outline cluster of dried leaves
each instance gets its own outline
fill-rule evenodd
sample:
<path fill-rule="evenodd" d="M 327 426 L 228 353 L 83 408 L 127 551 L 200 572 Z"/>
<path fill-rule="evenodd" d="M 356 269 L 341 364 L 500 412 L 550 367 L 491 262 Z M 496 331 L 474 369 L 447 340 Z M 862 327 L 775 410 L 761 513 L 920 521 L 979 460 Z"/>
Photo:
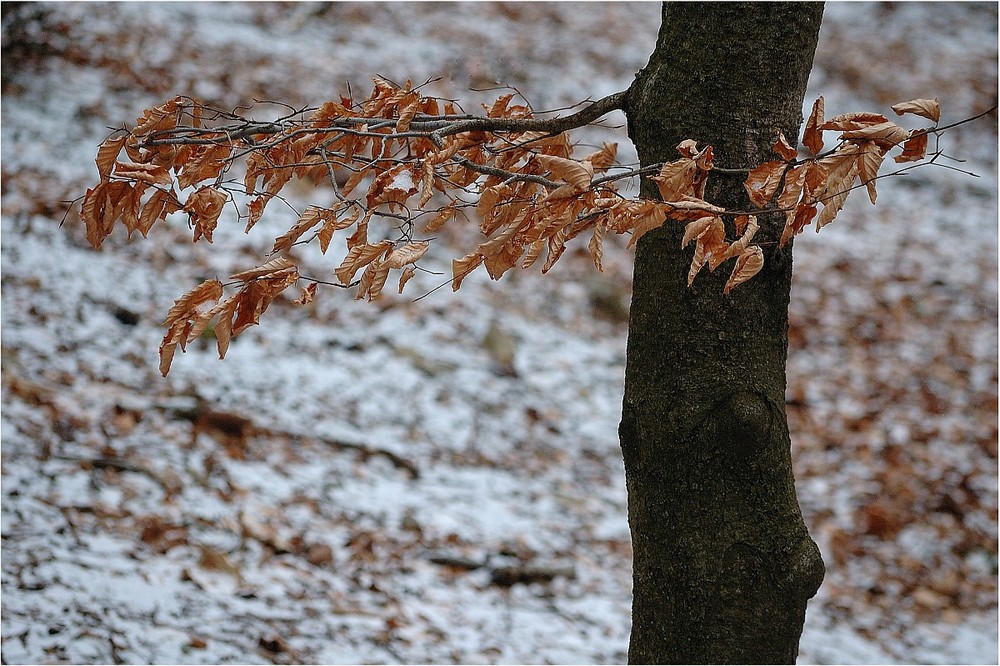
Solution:
<path fill-rule="evenodd" d="M 452 288 L 457 290 L 469 273 L 482 265 L 494 280 L 516 266 L 527 268 L 544 256 L 542 273 L 555 265 L 571 239 L 589 232 L 589 252 L 600 271 L 606 234 L 631 234 L 630 245 L 669 219 L 686 223 L 683 244 L 695 243 L 688 285 L 706 264 L 711 272 L 729 259 L 736 259 L 725 293 L 756 275 L 764 265 L 764 248 L 751 242 L 758 228 L 756 212 L 782 211 L 786 220 L 781 246 L 816 218 L 817 230 L 833 220 L 860 178 L 874 203 L 877 171 L 890 148 L 903 146 L 897 162 L 923 160 L 930 130 L 906 130 L 877 113 L 846 114 L 824 121 L 822 97 L 814 105 L 802 142 L 816 155 L 804 161 L 782 135 L 773 146 L 779 158 L 749 171 L 745 186 L 755 211 L 734 213 L 705 201 L 705 184 L 713 166 L 713 148 L 688 139 L 678 146 L 679 160 L 638 170 L 616 165 L 616 143 L 575 159 L 564 119 L 536 119 L 529 106 L 513 103 L 514 94 L 502 95 L 481 117 L 464 113 L 452 102 L 424 96 L 408 82 L 402 87 L 377 77 L 371 96 L 358 103 L 346 98 L 270 122 L 254 122 L 180 96 L 143 113 L 132 129 L 117 132 L 100 146 L 96 159 L 101 183 L 86 192 L 81 209 L 89 242 L 98 249 L 118 223 L 145 236 L 156 222 L 175 212 L 187 213 L 194 240 L 211 240 L 223 209 L 236 193 L 249 201 L 238 213 L 250 231 L 269 204 L 293 178 L 330 185 L 333 192 L 329 206 L 309 206 L 290 229 L 276 238 L 266 263 L 231 276 L 237 293 L 223 300 L 224 284 L 215 278 L 204 282 L 177 300 L 166 317 L 167 332 L 160 348 L 160 371 L 166 375 L 177 347 L 182 349 L 213 321 L 220 357 L 224 357 L 231 338 L 257 322 L 274 298 L 303 278 L 309 283 L 293 303 L 310 303 L 321 280 L 303 277 L 287 254 L 294 245 L 316 241 L 325 255 L 336 232 L 354 229 L 346 238 L 347 254 L 334 272 L 338 286 L 357 287 L 357 298 L 377 299 L 395 269 L 400 294 L 428 248 L 429 235 L 474 206 L 485 239 L 471 253 L 453 261 Z M 627 198 L 618 191 L 620 180 L 651 172 L 662 200 Z M 913 113 L 939 121 L 938 101 L 921 99 L 893 106 L 897 114 Z M 837 147 L 823 154 L 823 131 L 841 131 Z M 373 217 L 391 223 L 378 237 L 368 231 Z M 246 165 L 242 182 L 226 177 L 237 162 Z M 611 97 L 589 105 L 591 109 L 612 110 Z M 585 109 L 577 126 L 592 122 Z M 736 238 L 727 238 L 727 217 Z"/>

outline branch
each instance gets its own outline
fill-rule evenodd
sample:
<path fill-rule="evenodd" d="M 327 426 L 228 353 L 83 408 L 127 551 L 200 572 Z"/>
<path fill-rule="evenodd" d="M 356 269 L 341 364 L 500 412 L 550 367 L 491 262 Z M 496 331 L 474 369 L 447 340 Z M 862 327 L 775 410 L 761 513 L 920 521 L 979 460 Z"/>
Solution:
<path fill-rule="evenodd" d="M 941 166 L 942 150 L 927 153 L 928 138 L 992 113 L 996 107 L 948 125 L 908 131 L 880 114 L 844 114 L 825 121 L 818 100 L 802 140 L 820 154 L 805 160 L 781 137 L 772 147 L 777 158 L 752 169 L 716 167 L 712 148 L 687 139 L 678 146 L 678 160 L 639 167 L 616 163 L 617 143 L 577 158 L 566 134 L 624 107 L 626 92 L 613 93 L 564 116 L 536 118 L 528 105 L 511 105 L 512 93 L 498 98 L 483 117 L 464 113 L 450 101 L 424 96 L 408 82 L 402 87 L 377 77 L 372 95 L 357 104 L 348 99 L 290 112 L 274 121 L 258 122 L 181 97 L 144 112 L 131 130 L 118 130 L 97 150 L 98 184 L 84 195 L 81 214 L 90 243 L 97 249 L 118 223 L 145 236 L 153 225 L 176 212 L 185 212 L 195 240 L 210 240 L 226 204 L 247 204 L 237 212 L 251 230 L 273 198 L 292 206 L 280 193 L 292 178 L 330 185 L 333 203 L 307 207 L 275 242 L 259 266 L 231 275 L 228 282 L 209 278 L 175 301 L 166 318 L 167 331 L 160 348 L 160 369 L 165 375 L 175 353 L 213 324 L 221 358 L 233 337 L 255 324 L 273 300 L 301 279 L 310 283 L 292 304 L 310 303 L 319 284 L 356 289 L 356 298 L 378 299 L 392 271 L 398 271 L 398 292 L 415 275 L 436 231 L 474 205 L 483 239 L 468 254 L 452 261 L 450 286 L 457 291 L 468 274 L 482 266 L 496 280 L 514 267 L 527 268 L 540 260 L 543 274 L 553 267 L 574 237 L 589 234 L 588 249 L 597 269 L 602 271 L 603 243 L 607 234 L 630 234 L 629 245 L 668 222 L 684 224 L 684 244 L 695 243 L 688 284 L 706 264 L 711 269 L 730 259 L 737 260 L 724 294 L 753 277 L 764 265 L 763 242 L 753 243 L 760 214 L 781 213 L 786 220 L 779 247 L 815 221 L 817 230 L 834 220 L 851 191 L 864 186 L 874 204 L 876 181 L 929 163 Z M 346 254 L 333 272 L 338 282 L 308 277 L 288 254 L 294 247 L 315 242 L 325 255 L 335 234 L 346 231 Z M 724 209 L 704 199 L 711 172 L 744 176 L 752 209 Z M 618 181 L 645 176 L 656 184 L 660 199 L 631 199 L 618 191 Z M 941 114 L 937 100 L 919 99 L 892 107 L 899 113 L 916 113 L 937 122 Z M 878 173 L 891 148 L 903 150 L 895 161 L 912 163 L 886 175 Z M 822 131 L 841 132 L 835 148 L 822 153 Z M 242 182 L 225 179 L 236 162 L 246 165 Z M 224 123 L 215 127 L 202 126 L 203 118 Z"/>

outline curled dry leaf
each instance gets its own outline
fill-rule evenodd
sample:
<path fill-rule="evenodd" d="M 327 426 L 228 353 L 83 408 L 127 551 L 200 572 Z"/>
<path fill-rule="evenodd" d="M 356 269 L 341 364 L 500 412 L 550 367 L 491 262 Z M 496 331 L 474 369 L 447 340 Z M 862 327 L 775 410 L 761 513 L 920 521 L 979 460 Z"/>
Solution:
<path fill-rule="evenodd" d="M 802 142 L 814 155 L 818 155 L 822 150 L 824 144 L 821 130 L 818 128 L 824 124 L 825 101 L 821 95 L 814 103 L 809 117 L 806 124 Z"/>
<path fill-rule="evenodd" d="M 865 141 L 860 144 L 859 153 L 857 161 L 859 174 L 862 182 L 865 184 L 868 191 L 871 203 L 875 204 L 877 195 L 876 188 L 876 180 L 880 166 L 885 156 L 886 152 L 873 141 Z"/>
<path fill-rule="evenodd" d="M 356 300 L 361 300 L 367 295 L 368 301 L 373 301 L 381 292 L 387 279 L 390 268 L 387 261 L 375 260 L 366 266 L 359 283 L 358 291 L 355 297 Z"/>
<path fill-rule="evenodd" d="M 258 267 L 228 276 L 233 280 L 239 280 L 244 282 L 288 270 L 292 270 L 296 268 L 295 264 L 285 257 L 278 257 Z"/>
<path fill-rule="evenodd" d="M 400 276 L 398 286 L 398 293 L 402 293 L 405 285 L 415 274 L 416 270 L 413 265 L 406 265 L 403 269 Z"/>
<path fill-rule="evenodd" d="M 732 289 L 741 284 L 747 281 L 758 273 L 762 268 L 764 264 L 763 252 L 760 246 L 753 246 L 745 250 L 738 258 L 732 274 L 726 284 L 723 291 L 724 294 L 729 294 Z"/>
<path fill-rule="evenodd" d="M 339 218 L 334 214 L 325 217 L 324 225 L 317 234 L 320 246 L 321 253 L 325 254 L 336 230 L 346 229 L 355 223 L 360 215 L 361 210 L 357 207 L 352 207 L 351 212 L 343 218 Z"/>
<path fill-rule="evenodd" d="M 453 274 L 452 287 L 453 291 L 457 291 L 460 287 L 464 279 L 484 261 L 484 257 L 477 252 L 473 252 L 460 259 L 456 259 L 452 261 Z"/>
<path fill-rule="evenodd" d="M 167 375 L 178 344 L 183 349 L 189 339 L 189 335 L 194 325 L 192 321 L 200 318 L 211 308 L 205 308 L 206 304 L 217 303 L 223 292 L 222 283 L 212 278 L 203 282 L 176 300 L 168 312 L 164 324 L 168 329 L 159 347 L 160 364 L 159 369 L 163 376 Z"/>
<path fill-rule="evenodd" d="M 122 135 L 117 137 L 109 137 L 99 146 L 96 158 L 96 162 L 101 180 L 103 181 L 108 179 L 120 153 L 127 139 L 127 135 Z"/>
<path fill-rule="evenodd" d="M 744 186 L 752 203 L 761 208 L 769 203 L 777 189 L 788 166 L 784 161 L 770 161 L 762 164 L 749 173 L 745 182 Z"/>
<path fill-rule="evenodd" d="M 311 303 L 315 300 L 316 291 L 319 283 L 313 282 L 302 289 L 302 291 L 299 297 L 290 302 L 294 305 L 303 305 Z"/>
<path fill-rule="evenodd" d="M 902 149 L 902 153 L 894 158 L 895 163 L 918 161 L 925 159 L 928 146 L 928 133 L 920 130 L 914 130 L 909 137 L 903 144 Z"/>
<path fill-rule="evenodd" d="M 837 115 L 820 125 L 818 129 L 823 130 L 846 131 L 858 130 L 863 128 L 888 122 L 888 120 L 883 114 L 860 112 L 862 113 L 850 113 Z"/>
<path fill-rule="evenodd" d="M 156 189 L 143 207 L 139 215 L 137 229 L 145 238 L 150 229 L 156 221 L 165 219 L 167 215 L 180 210 L 176 195 L 171 191 Z"/>
<path fill-rule="evenodd" d="M 887 121 L 882 123 L 875 124 L 856 129 L 843 132 L 840 138 L 853 140 L 874 141 L 881 147 L 888 149 L 906 140 L 910 136 L 908 131 L 892 122 Z"/>
<path fill-rule="evenodd" d="M 250 326 L 259 324 L 259 318 L 268 307 L 274 298 L 299 279 L 298 273 L 293 270 L 275 273 L 246 282 L 234 297 L 235 304 L 234 310 L 234 318 L 231 325 L 232 337 L 237 336 Z M 218 326 L 215 333 L 218 335 Z"/>
<path fill-rule="evenodd" d="M 588 245 L 588 249 L 591 255 L 597 270 L 603 273 L 603 240 L 607 223 L 606 218 L 602 218 L 595 226 L 594 233 Z"/>
<path fill-rule="evenodd" d="M 544 168 L 552 173 L 554 177 L 566 182 L 571 186 L 569 193 L 581 192 L 589 188 L 594 175 L 594 166 L 589 162 L 583 162 L 550 155 L 537 155 L 535 158 Z"/>
<path fill-rule="evenodd" d="M 425 242 L 414 242 L 406 244 L 394 249 L 388 256 L 385 263 L 390 268 L 398 269 L 408 264 L 412 264 L 419 260 L 427 251 L 429 247 L 429 243 Z"/>
<path fill-rule="evenodd" d="M 440 229 L 454 216 L 456 210 L 455 207 L 457 200 L 449 205 L 441 209 L 424 228 L 424 233 L 431 233 Z"/>
<path fill-rule="evenodd" d="M 757 216 L 740 216 L 745 218 L 742 228 L 737 223 L 737 229 L 742 232 L 741 237 L 735 242 L 730 245 L 722 256 L 719 262 L 742 255 L 747 249 L 749 245 L 759 228 Z"/>
<path fill-rule="evenodd" d="M 649 177 L 656 184 L 663 201 L 673 201 L 681 199 L 686 196 L 695 196 L 700 198 L 699 189 L 703 190 L 704 174 L 693 159 L 687 157 L 667 163 L 662 166 L 658 175 Z"/>
<path fill-rule="evenodd" d="M 177 112 L 183 105 L 184 98 L 178 96 L 162 105 L 145 111 L 136 121 L 136 127 L 130 132 L 135 136 L 140 136 L 159 131 L 171 129 L 177 125 Z"/>
<path fill-rule="evenodd" d="M 891 107 L 894 112 L 898 115 L 902 115 L 909 113 L 928 118 L 936 123 L 940 121 L 940 104 L 937 98 L 931 99 L 919 98 L 909 101 L 896 104 Z"/>
<path fill-rule="evenodd" d="M 626 247 L 634 246 L 642 236 L 654 229 L 661 227 L 667 218 L 667 205 L 647 200 L 635 202 L 627 202 L 628 206 L 622 205 L 617 208 L 627 210 L 628 219 L 620 215 L 617 223 L 620 232 L 631 229 L 632 235 Z"/>
<path fill-rule="evenodd" d="M 274 245 L 271 250 L 271 254 L 281 251 L 287 251 L 303 235 L 319 223 L 323 222 L 331 216 L 329 215 L 335 215 L 334 211 L 316 206 L 309 206 L 303 213 L 295 224 L 284 234 L 275 239 Z"/>
<path fill-rule="evenodd" d="M 212 236 L 224 206 L 228 199 L 228 195 L 224 192 L 209 186 L 205 186 L 193 193 L 182 209 L 190 215 L 191 223 L 194 228 L 194 242 L 203 237 L 211 244 Z"/>
<path fill-rule="evenodd" d="M 375 244 L 358 244 L 352 247 L 338 268 L 334 271 L 341 283 L 345 285 L 349 284 L 358 270 L 366 266 L 379 257 L 392 249 L 392 241 L 385 240 Z"/>
<path fill-rule="evenodd" d="M 614 165 L 617 153 L 618 143 L 604 143 L 602 149 L 585 157 L 582 161 L 590 163 L 595 171 L 603 171 Z"/>
<path fill-rule="evenodd" d="M 798 151 L 790 145 L 782 132 L 779 132 L 778 137 L 773 147 L 773 149 L 781 158 L 787 162 L 795 160 L 798 155 Z"/>
<path fill-rule="evenodd" d="M 681 247 L 684 248 L 691 242 L 695 240 L 702 240 L 710 247 L 715 247 L 725 241 L 725 229 L 721 218 L 716 216 L 705 216 L 689 223 L 686 225 Z"/>

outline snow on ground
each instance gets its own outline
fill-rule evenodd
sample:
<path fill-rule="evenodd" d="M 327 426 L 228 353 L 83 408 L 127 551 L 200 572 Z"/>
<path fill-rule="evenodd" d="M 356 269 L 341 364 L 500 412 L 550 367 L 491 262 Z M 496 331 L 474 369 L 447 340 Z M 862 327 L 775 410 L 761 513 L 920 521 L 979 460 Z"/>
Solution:
<path fill-rule="evenodd" d="M 606 275 L 594 276 L 588 257 L 568 256 L 549 277 L 518 273 L 495 285 L 475 274 L 456 296 L 444 289 L 418 302 L 392 296 L 370 306 L 327 291 L 308 309 L 276 302 L 260 327 L 239 337 L 222 363 L 209 345 L 194 344 L 163 380 L 156 370 L 161 318 L 174 299 L 201 278 L 253 266 L 268 238 L 221 225 L 214 247 L 191 246 L 182 224 L 156 229 L 144 243 L 111 237 L 102 252 L 91 252 L 73 215 L 60 227 L 64 206 L 94 181 L 93 151 L 111 127 L 180 92 L 233 108 L 256 99 L 311 105 L 351 88 L 365 93 L 374 72 L 399 81 L 444 77 L 433 90 L 470 108 L 499 94 L 467 90 L 513 85 L 538 108 L 556 108 L 625 88 L 653 45 L 660 11 L 656 3 L 462 4 L 79 4 L 32 5 L 15 45 L 5 16 L 2 127 L 2 657 L 4 662 L 335 663 L 603 663 L 624 661 L 629 629 L 630 555 L 623 473 L 617 441 L 630 278 L 629 256 L 620 245 L 607 249 Z M 827 563 L 827 580 L 808 612 L 800 663 L 997 663 L 997 229 L 996 114 L 947 135 L 943 145 L 980 179 L 930 166 L 881 183 L 878 208 L 857 196 L 832 226 L 798 240 L 791 317 L 788 406 L 801 504 Z M 963 3 L 880 5 L 830 3 L 807 102 L 825 94 L 827 113 L 879 109 L 914 96 L 940 96 L 947 123 L 996 104 L 997 6 Z M 508 564 L 542 567 L 552 580 L 502 587 L 490 575 Z M 456 231 L 427 264 L 443 270 L 472 237 Z M 442 277 L 419 275 L 410 294 L 436 287 Z M 294 214 L 268 209 L 277 232 Z M 609 138 L 607 129 L 590 132 L 587 142 Z M 192 422 L 198 400 L 211 409 Z M 316 272 L 330 268 L 306 254 Z"/>

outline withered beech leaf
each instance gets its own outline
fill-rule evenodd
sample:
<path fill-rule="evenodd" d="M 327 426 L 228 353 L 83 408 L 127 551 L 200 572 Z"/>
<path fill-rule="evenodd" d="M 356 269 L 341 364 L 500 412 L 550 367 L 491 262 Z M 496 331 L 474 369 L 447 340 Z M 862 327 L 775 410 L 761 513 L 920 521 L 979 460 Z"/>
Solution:
<path fill-rule="evenodd" d="M 789 144 L 783 132 L 779 132 L 778 137 L 773 147 L 773 149 L 781 158 L 787 162 L 795 160 L 798 154 L 797 150 Z"/>
<path fill-rule="evenodd" d="M 235 314 L 232 326 L 232 337 L 237 336 L 250 326 L 259 324 L 259 318 L 268 307 L 275 297 L 298 280 L 299 276 L 295 270 L 277 273 L 246 282 L 235 296 Z"/>
<path fill-rule="evenodd" d="M 603 240 L 605 233 L 606 219 L 601 219 L 595 226 L 593 235 L 588 245 L 588 249 L 594 262 L 596 268 L 599 272 L 603 272 Z"/>
<path fill-rule="evenodd" d="M 393 249 L 387 258 L 385 262 L 389 268 L 398 269 L 408 264 L 412 264 L 419 260 L 427 251 L 429 247 L 429 242 L 412 242 Z"/>
<path fill-rule="evenodd" d="M 732 289 L 741 284 L 747 281 L 758 273 L 762 268 L 764 264 L 763 252 L 760 246 L 753 246 L 745 250 L 738 258 L 732 274 L 726 284 L 723 291 L 724 294 L 729 294 Z"/>
<path fill-rule="evenodd" d="M 216 279 L 210 279 L 203 282 L 177 299 L 167 313 L 163 326 L 170 326 L 177 322 L 192 317 L 206 302 L 217 303 L 223 292 L 222 283 Z"/>
<path fill-rule="evenodd" d="M 594 167 L 591 163 L 578 161 L 550 155 L 537 155 L 535 158 L 544 168 L 548 170 L 558 179 L 569 183 L 576 192 L 587 190 L 594 175 Z"/>
<path fill-rule="evenodd" d="M 898 115 L 902 115 L 909 113 L 928 118 L 936 123 L 940 121 L 940 104 L 937 98 L 931 99 L 919 98 L 909 101 L 896 104 L 891 107 L 894 112 Z"/>
<path fill-rule="evenodd" d="M 721 218 L 714 216 L 706 216 L 690 222 L 686 225 L 681 247 L 685 247 L 691 242 L 697 239 L 701 239 L 708 234 L 712 234 L 712 241 L 709 245 L 714 246 L 720 240 L 719 229 L 721 224 L 721 240 L 725 239 L 725 231 Z"/>
<path fill-rule="evenodd" d="M 166 168 L 160 165 L 150 164 L 143 164 L 131 162 L 115 162 L 114 176 L 138 181 L 153 185 L 171 185 L 172 179 Z"/>
<path fill-rule="evenodd" d="M 118 156 L 128 137 L 127 135 L 122 135 L 118 137 L 109 137 L 99 146 L 96 158 L 96 162 L 99 174 L 102 181 L 108 179 L 115 164 Z"/>
<path fill-rule="evenodd" d="M 854 140 L 875 141 L 881 146 L 888 149 L 906 140 L 909 136 L 909 132 L 905 129 L 894 123 L 887 121 L 887 122 L 870 125 L 857 129 L 849 130 L 842 133 L 841 138 Z"/>
<path fill-rule="evenodd" d="M 351 248 L 338 268 L 334 271 L 341 283 L 345 285 L 349 284 L 358 270 L 364 267 L 391 249 L 392 245 L 391 241 L 385 240 L 375 244 L 364 243 L 355 245 Z"/>
<path fill-rule="evenodd" d="M 825 205 L 817 219 L 817 231 L 827 224 L 831 223 L 842 208 L 858 174 L 858 155 L 859 147 L 855 144 L 849 144 L 829 157 L 819 161 L 826 174 L 826 181 L 822 193 L 817 193 L 817 198 Z"/>
<path fill-rule="evenodd" d="M 287 251 L 303 235 L 318 224 L 327 220 L 332 216 L 335 217 L 335 212 L 331 210 L 312 205 L 307 207 L 296 223 L 284 234 L 276 238 L 273 246 L 271 250 L 271 254 L 281 251 Z"/>
<path fill-rule="evenodd" d="M 720 263 L 733 257 L 739 256 L 746 251 L 749 245 L 759 228 L 756 216 L 740 216 L 746 218 L 742 229 L 737 225 L 738 230 L 742 232 L 741 237 L 727 248 L 721 258 Z"/>
<path fill-rule="evenodd" d="M 873 141 L 867 141 L 861 143 L 857 162 L 859 174 L 862 182 L 865 184 L 868 191 L 871 203 L 875 205 L 877 194 L 875 184 L 879 169 L 886 154 L 884 150 Z"/>
<path fill-rule="evenodd" d="M 360 207 L 352 207 L 351 213 L 342 218 L 338 218 L 336 214 L 330 215 L 325 217 L 324 225 L 318 233 L 318 237 L 321 253 L 325 254 L 336 230 L 346 229 L 355 223 L 360 215 L 361 211 Z"/>
<path fill-rule="evenodd" d="M 143 115 L 137 119 L 136 126 L 132 131 L 133 136 L 140 136 L 157 131 L 163 131 L 175 127 L 177 123 L 177 110 L 183 105 L 183 98 L 175 96 L 175 98 L 157 107 L 144 111 Z"/>
<path fill-rule="evenodd" d="M 290 302 L 294 305 L 304 305 L 314 301 L 318 285 L 318 283 L 314 282 L 301 289 L 302 291 L 299 297 Z"/>
<path fill-rule="evenodd" d="M 367 295 L 369 301 L 373 301 L 380 293 L 386 281 L 389 271 L 389 267 L 386 261 L 374 260 L 366 266 L 359 283 L 358 291 L 355 297 L 356 300 L 361 300 Z"/>
<path fill-rule="evenodd" d="M 398 286 L 398 292 L 400 295 L 403 291 L 405 284 L 415 275 L 416 271 L 415 267 L 412 265 L 408 265 L 403 268 L 400 276 Z"/>
<path fill-rule="evenodd" d="M 784 247 L 791 238 L 803 231 L 805 227 L 809 225 L 817 212 L 817 206 L 813 204 L 802 202 L 795 211 L 794 215 L 788 219 L 779 242 L 779 247 Z"/>
<path fill-rule="evenodd" d="M 228 276 L 233 280 L 247 281 L 274 274 L 283 271 L 296 268 L 295 264 L 286 257 L 281 256 L 271 260 L 262 265 L 249 270 L 238 273 Z"/>
<path fill-rule="evenodd" d="M 818 127 L 822 130 L 848 131 L 861 129 L 867 127 L 888 122 L 888 119 L 884 115 L 875 113 L 859 112 L 861 113 L 848 113 L 838 115 L 828 120 Z"/>
<path fill-rule="evenodd" d="M 166 218 L 167 215 L 180 210 L 180 206 L 173 191 L 167 191 L 156 188 L 152 195 L 143 206 L 138 218 L 137 230 L 145 237 L 155 222 Z"/>
<path fill-rule="evenodd" d="M 893 159 L 897 163 L 911 162 L 923 160 L 926 156 L 929 135 L 925 131 L 914 130 L 909 138 L 902 144 L 902 153 Z"/>
<path fill-rule="evenodd" d="M 426 233 L 431 233 L 438 230 L 446 224 L 455 214 L 454 204 L 458 201 L 454 201 L 452 204 L 443 208 L 428 222 L 423 231 Z"/>
<path fill-rule="evenodd" d="M 695 278 L 702 268 L 706 263 L 708 258 L 706 249 L 703 243 L 699 241 L 695 243 L 695 249 L 689 271 L 687 283 L 688 287 L 691 287 Z"/>
<path fill-rule="evenodd" d="M 593 167 L 595 171 L 603 171 L 614 165 L 617 153 L 618 143 L 604 143 L 602 149 L 587 156 L 582 161 L 589 162 Z"/>
<path fill-rule="evenodd" d="M 687 196 L 699 196 L 699 189 L 703 190 L 703 182 L 707 172 L 702 171 L 691 157 L 685 157 L 678 160 L 666 163 L 662 166 L 658 175 L 649 178 L 657 184 L 662 201 L 675 201 Z"/>
<path fill-rule="evenodd" d="M 197 242 L 202 236 L 211 244 L 213 233 L 224 206 L 228 199 L 227 193 L 206 185 L 191 194 L 183 208 L 185 212 L 189 213 L 194 231 L 193 241 Z"/>
<path fill-rule="evenodd" d="M 762 164 L 749 173 L 745 182 L 744 186 L 752 203 L 761 208 L 767 205 L 777 190 L 788 164 L 781 161 L 770 161 Z"/>
<path fill-rule="evenodd" d="M 452 261 L 453 274 L 452 287 L 453 291 L 458 291 L 464 279 L 484 261 L 484 257 L 477 252 L 473 252 L 460 259 L 456 259 Z"/>
<path fill-rule="evenodd" d="M 646 201 L 642 201 L 642 205 L 630 207 L 633 217 L 629 227 L 632 231 L 632 235 L 626 247 L 631 247 L 636 244 L 641 237 L 647 233 L 662 226 L 667 218 L 662 205 L 655 205 L 656 202 Z"/>
<path fill-rule="evenodd" d="M 818 155 L 822 150 L 824 144 L 821 130 L 819 128 L 824 122 L 825 103 L 823 96 L 819 96 L 815 101 L 811 112 L 806 124 L 802 142 L 814 155 Z"/>

